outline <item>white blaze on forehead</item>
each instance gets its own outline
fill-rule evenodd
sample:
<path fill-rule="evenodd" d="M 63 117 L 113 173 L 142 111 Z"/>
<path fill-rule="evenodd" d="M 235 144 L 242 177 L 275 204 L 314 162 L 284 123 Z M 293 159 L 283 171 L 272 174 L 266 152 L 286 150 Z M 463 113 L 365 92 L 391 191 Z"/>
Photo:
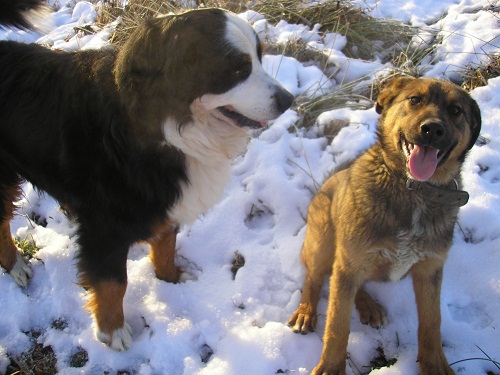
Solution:
<path fill-rule="evenodd" d="M 234 48 L 252 56 L 252 59 L 258 60 L 257 50 L 259 41 L 256 34 L 250 25 L 245 21 L 236 15 L 231 13 L 226 13 L 227 20 L 226 39 L 231 45 Z"/>

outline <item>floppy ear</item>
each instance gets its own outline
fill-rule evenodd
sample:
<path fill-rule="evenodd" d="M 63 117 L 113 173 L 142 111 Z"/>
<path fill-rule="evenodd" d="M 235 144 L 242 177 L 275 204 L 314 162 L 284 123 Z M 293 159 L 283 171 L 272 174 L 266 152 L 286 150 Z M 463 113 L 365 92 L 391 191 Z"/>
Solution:
<path fill-rule="evenodd" d="M 147 131 L 153 132 L 158 136 L 162 136 L 160 123 L 166 118 L 172 115 L 172 108 L 176 108 L 175 115 L 179 123 L 190 116 L 189 103 L 178 93 L 181 83 L 185 86 L 186 80 L 181 77 L 179 69 L 186 65 L 181 63 L 187 49 L 190 29 L 185 27 L 187 23 L 182 16 L 169 15 L 161 17 L 148 19 L 132 33 L 117 55 L 114 71 L 115 80 L 120 97 L 133 121 L 136 129 L 140 133 Z M 184 26 L 184 32 L 180 29 Z"/>
<path fill-rule="evenodd" d="M 479 107 L 477 103 L 474 99 L 470 98 L 471 120 L 470 118 L 471 124 L 470 123 L 471 129 L 471 137 L 468 145 L 467 150 L 469 150 L 473 147 L 479 136 L 481 128 L 481 115 Z"/>
<path fill-rule="evenodd" d="M 379 95 L 376 104 L 376 113 L 381 114 L 386 107 L 391 104 L 393 100 L 397 95 L 402 88 L 410 81 L 414 80 L 414 78 L 406 77 L 396 77 L 388 82 L 384 88 Z"/>
<path fill-rule="evenodd" d="M 148 20 L 138 27 L 129 37 L 127 41 L 117 54 L 114 70 L 115 81 L 122 99 L 129 107 L 132 106 L 138 112 L 145 112 L 143 105 L 152 98 L 144 98 L 144 96 L 153 93 L 157 97 L 165 94 L 161 92 L 157 92 L 164 86 L 163 75 L 165 65 L 168 60 L 166 57 L 166 50 L 170 52 L 170 45 L 164 42 L 163 32 L 162 29 L 168 29 L 168 25 L 172 24 L 174 20 L 174 16 L 170 16 L 162 18 L 154 18 Z"/>

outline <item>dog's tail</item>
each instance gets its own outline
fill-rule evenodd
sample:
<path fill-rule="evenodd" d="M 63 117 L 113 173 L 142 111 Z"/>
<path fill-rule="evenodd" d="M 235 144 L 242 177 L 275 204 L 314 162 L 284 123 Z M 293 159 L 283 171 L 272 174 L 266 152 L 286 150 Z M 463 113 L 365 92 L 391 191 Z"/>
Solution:
<path fill-rule="evenodd" d="M 51 11 L 44 0 L 0 0 L 0 25 L 17 27 L 21 29 L 45 30 L 51 26 L 52 22 L 48 16 Z"/>

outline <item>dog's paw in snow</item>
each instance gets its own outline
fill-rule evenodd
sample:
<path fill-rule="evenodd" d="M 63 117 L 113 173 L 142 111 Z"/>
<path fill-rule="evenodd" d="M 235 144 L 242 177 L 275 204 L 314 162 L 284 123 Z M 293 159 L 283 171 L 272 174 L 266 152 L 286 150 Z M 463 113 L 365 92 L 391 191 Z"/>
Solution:
<path fill-rule="evenodd" d="M 17 252 L 16 257 L 16 262 L 13 267 L 9 272 L 11 276 L 18 285 L 22 287 L 26 287 L 28 285 L 29 279 L 32 275 L 32 271 L 27 260 L 23 257 L 21 253 Z"/>
<path fill-rule="evenodd" d="M 188 272 L 186 269 L 181 268 L 179 269 L 180 273 L 178 283 L 183 283 L 189 281 L 196 281 L 198 280 L 197 276 L 193 274 Z"/>
<path fill-rule="evenodd" d="M 132 330 L 130 326 L 125 322 L 123 326 L 117 329 L 110 333 L 104 332 L 98 329 L 96 331 L 96 335 L 99 340 L 108 346 L 112 349 L 116 351 L 123 351 L 128 350 L 132 343 Z"/>

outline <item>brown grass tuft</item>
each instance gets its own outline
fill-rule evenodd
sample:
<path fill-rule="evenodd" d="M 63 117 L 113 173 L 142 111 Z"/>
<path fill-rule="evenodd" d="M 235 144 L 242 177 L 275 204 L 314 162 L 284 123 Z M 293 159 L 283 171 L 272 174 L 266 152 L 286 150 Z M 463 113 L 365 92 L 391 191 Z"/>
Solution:
<path fill-rule="evenodd" d="M 57 359 L 51 346 L 45 346 L 37 341 L 41 334 L 41 332 L 33 331 L 26 334 L 30 337 L 33 344 L 32 348 L 19 356 L 13 357 L 14 356 L 9 356 L 11 363 L 7 368 L 6 375 L 40 375 L 57 374 Z"/>
<path fill-rule="evenodd" d="M 464 80 L 462 86 L 465 90 L 470 91 L 477 87 L 486 86 L 489 79 L 494 78 L 500 76 L 500 56 L 496 55 L 488 55 L 488 61 L 483 65 L 478 67 L 474 67 L 470 66 L 462 73 Z"/>

